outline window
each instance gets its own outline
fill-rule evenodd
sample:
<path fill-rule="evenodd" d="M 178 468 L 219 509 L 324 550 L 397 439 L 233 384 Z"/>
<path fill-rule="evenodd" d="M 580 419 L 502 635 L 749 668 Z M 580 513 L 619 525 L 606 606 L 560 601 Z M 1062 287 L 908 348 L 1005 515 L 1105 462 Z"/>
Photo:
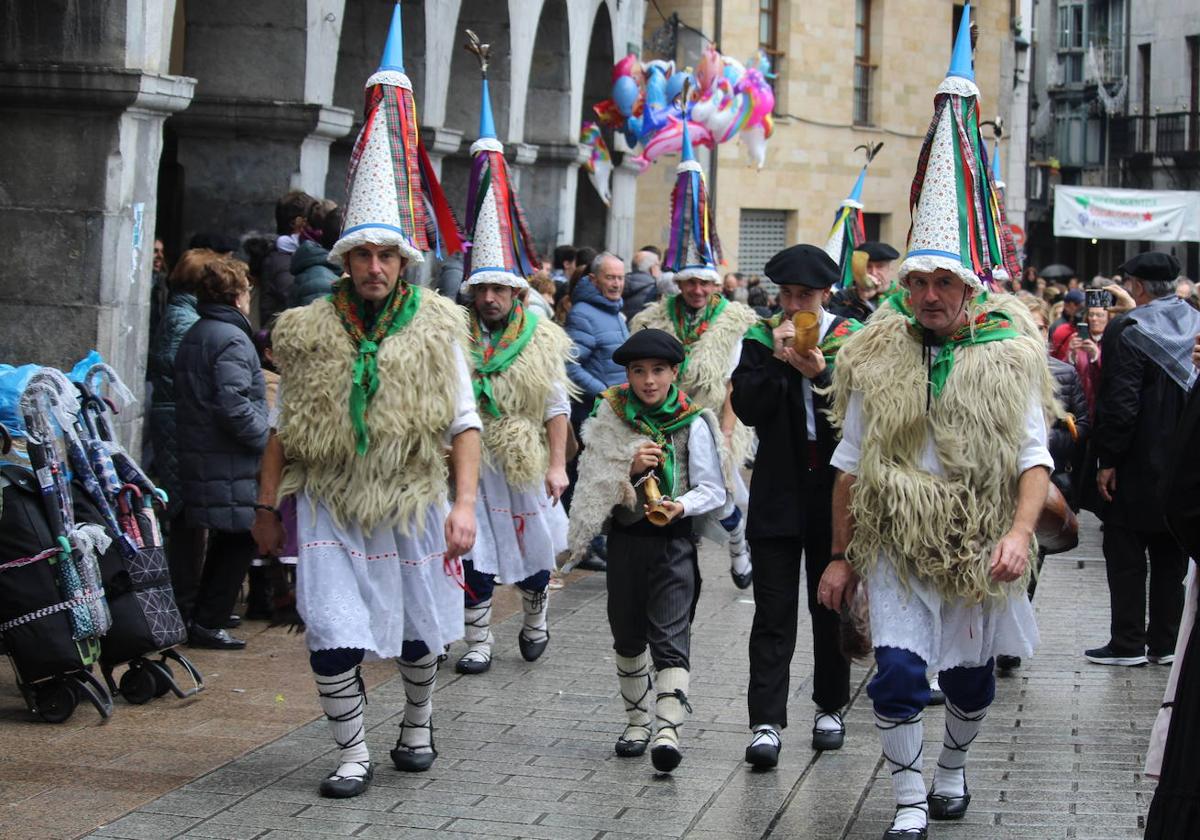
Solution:
<path fill-rule="evenodd" d="M 889 214 L 873 213 L 864 213 L 863 216 L 865 237 L 865 241 L 879 241 L 882 239 L 881 232 L 883 218 Z"/>
<path fill-rule="evenodd" d="M 1200 150 L 1200 36 L 1191 36 L 1186 39 L 1189 83 L 1188 150 L 1193 151 Z"/>
<path fill-rule="evenodd" d="M 761 275 L 764 267 L 771 257 L 786 247 L 788 243 L 787 230 L 788 212 L 781 210 L 751 209 L 742 209 L 740 214 L 738 260 L 737 267 L 740 272 L 751 275 Z M 764 279 L 764 284 L 770 292 L 772 284 Z"/>
<path fill-rule="evenodd" d="M 1083 84 L 1087 42 L 1085 35 L 1085 20 L 1086 4 L 1077 0 L 1061 0 L 1058 6 L 1058 38 L 1057 47 L 1060 66 L 1060 84 L 1074 85 Z"/>
<path fill-rule="evenodd" d="M 1099 117 L 1090 113 L 1089 107 L 1086 103 L 1070 104 L 1064 103 L 1061 109 L 1056 112 L 1055 138 L 1056 142 L 1055 154 L 1063 166 L 1069 168 L 1082 168 L 1098 166 L 1102 163 L 1101 124 Z"/>
<path fill-rule="evenodd" d="M 786 54 L 780 47 L 779 39 L 781 23 L 785 34 L 787 30 L 786 18 L 781 21 L 781 11 L 786 15 L 786 5 L 781 9 L 780 0 L 758 0 L 758 25 L 759 47 L 769 58 L 774 78 L 769 80 L 774 90 L 776 102 L 775 113 L 786 112 L 787 108 L 784 100 L 785 88 L 783 84 L 783 60 Z"/>
<path fill-rule="evenodd" d="M 873 67 L 870 60 L 870 29 L 872 0 L 855 0 L 855 34 L 854 99 L 853 122 L 858 125 L 873 125 L 872 102 L 872 85 Z"/>

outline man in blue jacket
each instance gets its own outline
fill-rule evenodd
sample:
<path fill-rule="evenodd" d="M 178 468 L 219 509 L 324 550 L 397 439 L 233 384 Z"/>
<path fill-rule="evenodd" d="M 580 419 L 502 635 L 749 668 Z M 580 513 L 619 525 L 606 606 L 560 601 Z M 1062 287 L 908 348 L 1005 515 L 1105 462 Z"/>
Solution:
<path fill-rule="evenodd" d="M 602 252 L 592 261 L 589 274 L 581 278 L 572 293 L 572 305 L 565 324 L 566 331 L 574 344 L 576 359 L 567 366 L 568 376 L 582 392 L 580 400 L 572 404 L 571 423 L 577 437 L 583 421 L 589 414 L 599 393 L 625 381 L 625 369 L 612 360 L 613 353 L 630 335 L 622 312 L 625 277 L 625 264 L 620 258 L 608 252 Z M 576 462 L 572 461 L 568 470 L 571 486 L 561 499 L 568 511 L 576 475 Z M 605 570 L 603 558 L 590 557 L 578 566 L 586 569 Z M 593 544 L 598 555 L 603 553 L 602 544 Z"/>

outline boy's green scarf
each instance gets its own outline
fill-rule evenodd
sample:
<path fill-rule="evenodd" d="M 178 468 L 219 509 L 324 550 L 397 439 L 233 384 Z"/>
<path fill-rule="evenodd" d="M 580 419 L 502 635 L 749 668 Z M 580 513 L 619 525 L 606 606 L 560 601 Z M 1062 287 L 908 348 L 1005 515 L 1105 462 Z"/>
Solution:
<path fill-rule="evenodd" d="M 627 382 L 605 390 L 597 397 L 596 408 L 602 399 L 608 402 L 614 413 L 639 432 L 646 435 L 663 449 L 664 461 L 659 471 L 661 476 L 661 489 L 664 495 L 670 497 L 674 494 L 676 472 L 674 446 L 669 436 L 675 432 L 688 426 L 701 414 L 702 408 L 689 400 L 686 394 L 679 390 L 675 384 L 671 386 L 663 403 L 653 408 L 648 407 L 638 399 Z"/>
<path fill-rule="evenodd" d="M 349 409 L 356 440 L 356 451 L 361 457 L 368 452 L 370 444 L 366 418 L 370 403 L 379 387 L 377 360 L 376 355 L 383 340 L 403 329 L 412 319 L 419 308 L 420 290 L 401 281 L 376 310 L 372 308 L 356 293 L 351 277 L 344 277 L 336 283 L 329 298 L 346 332 L 357 347 L 357 356 L 352 367 L 353 377 L 349 400 Z"/>
<path fill-rule="evenodd" d="M 534 335 L 538 321 L 536 313 L 527 313 L 518 299 L 514 304 L 503 331 L 492 333 L 488 339 L 484 338 L 477 314 L 471 320 L 472 340 L 471 349 L 475 364 L 472 379 L 476 400 L 480 407 L 495 417 L 500 417 L 500 410 L 493 391 L 491 377 L 508 369 Z"/>

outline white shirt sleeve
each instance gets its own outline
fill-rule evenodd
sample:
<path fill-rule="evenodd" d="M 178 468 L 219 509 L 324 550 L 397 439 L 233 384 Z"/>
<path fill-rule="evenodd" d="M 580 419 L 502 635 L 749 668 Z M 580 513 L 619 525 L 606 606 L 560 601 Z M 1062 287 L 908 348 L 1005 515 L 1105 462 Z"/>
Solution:
<path fill-rule="evenodd" d="M 570 414 L 570 404 L 566 389 L 561 383 L 555 383 L 547 396 L 543 421 L 545 423 L 557 416 Z"/>
<path fill-rule="evenodd" d="M 1024 419 L 1024 435 L 1018 459 L 1018 467 L 1020 473 L 1037 466 L 1043 466 L 1053 471 L 1053 459 L 1048 449 L 1048 429 L 1040 403 L 1035 395 L 1031 395 Z"/>
<path fill-rule="evenodd" d="M 725 489 L 717 444 L 707 422 L 698 419 L 689 425 L 688 454 L 689 490 L 675 499 L 684 507 L 684 516 L 698 516 L 721 508 L 725 502 Z"/>
<path fill-rule="evenodd" d="M 862 412 L 862 392 L 853 390 L 850 397 L 842 430 L 842 437 L 831 459 L 831 466 L 850 475 L 856 475 L 859 462 L 863 423 Z"/>
<path fill-rule="evenodd" d="M 731 378 L 740 361 L 742 350 L 742 340 L 739 340 L 734 343 L 730 358 L 730 362 L 728 370 L 727 378 Z"/>
<path fill-rule="evenodd" d="M 450 446 L 454 437 L 470 429 L 481 429 L 482 425 L 476 404 L 469 370 L 462 349 L 456 343 L 452 348 L 455 362 L 457 391 L 455 397 L 455 415 L 443 439 L 445 445 Z"/>

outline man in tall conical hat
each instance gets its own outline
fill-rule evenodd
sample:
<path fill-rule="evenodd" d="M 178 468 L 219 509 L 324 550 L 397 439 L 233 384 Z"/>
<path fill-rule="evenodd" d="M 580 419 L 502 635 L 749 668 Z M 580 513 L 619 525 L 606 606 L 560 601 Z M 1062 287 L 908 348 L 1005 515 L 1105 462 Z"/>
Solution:
<path fill-rule="evenodd" d="M 720 420 L 722 432 L 736 464 L 742 464 L 749 454 L 752 437 L 748 429 L 738 420 L 730 404 L 730 378 L 740 356 L 742 338 L 749 327 L 757 321 L 757 315 L 747 305 L 727 300 L 720 292 L 720 246 L 704 174 L 694 155 L 685 120 L 683 131 L 681 160 L 676 169 L 676 182 L 672 198 L 670 243 L 663 260 L 663 271 L 672 271 L 679 293 L 663 297 L 640 312 L 630 323 L 631 332 L 652 327 L 673 334 L 685 346 L 686 356 L 679 373 L 679 385 L 699 405 L 712 411 Z M 744 589 L 751 585 L 752 573 L 750 550 L 745 537 L 745 508 L 748 494 L 739 472 L 735 472 L 737 507 L 724 524 L 729 534 L 730 573 L 737 588 Z"/>
<path fill-rule="evenodd" d="M 881 297 L 885 295 L 891 282 L 891 265 L 900 255 L 893 247 L 884 242 L 868 241 L 857 246 L 851 255 L 852 285 L 834 292 L 825 308 L 836 315 L 864 322 L 873 314 Z"/>
<path fill-rule="evenodd" d="M 407 91 L 407 79 L 391 65 L 399 39 L 398 6 L 382 69 L 372 77 L 368 98 L 376 98 L 353 152 L 343 234 L 331 251 L 347 270 L 329 296 L 281 315 L 273 331 L 273 349 L 282 375 L 272 432 L 262 463 L 258 511 L 253 531 L 262 552 L 277 552 L 283 539 L 276 505 L 285 495 L 297 496 L 299 553 L 297 600 L 322 707 L 339 750 L 337 767 L 319 786 L 322 796 L 342 798 L 363 794 L 374 775 L 365 739 L 365 693 L 359 666 L 366 654 L 398 660 L 406 700 L 392 760 L 398 771 L 428 770 L 437 755 L 432 734 L 432 699 L 439 653 L 463 633 L 461 557 L 473 546 L 481 427 L 467 362 L 468 324 L 459 306 L 402 280 L 405 267 L 421 260 L 424 245 L 419 196 L 408 164 L 416 150 L 415 122 L 396 91 Z M 453 475 L 453 504 L 447 496 Z"/>
<path fill-rule="evenodd" d="M 863 165 L 848 197 L 841 202 L 825 245 L 825 251 L 838 266 L 841 280 L 835 285 L 839 289 L 853 287 L 852 264 L 852 254 L 866 239 L 862 197 L 865 180 L 870 160 Z"/>
<path fill-rule="evenodd" d="M 526 278 L 538 263 L 495 132 L 486 74 L 488 50 L 468 29 L 469 47 L 481 59 L 483 88 L 479 139 L 471 147 L 474 160 L 468 196 L 468 213 L 472 244 L 467 257 L 467 293 L 471 303 L 471 357 L 474 390 L 483 424 L 484 458 L 476 510 L 479 527 L 475 546 L 465 558 L 465 653 L 456 663 L 457 672 L 474 675 L 490 669 L 493 640 L 491 629 L 492 595 L 496 583 L 515 584 L 521 593 L 524 621 L 517 640 L 524 660 L 537 660 L 548 646 L 547 601 L 549 578 L 558 553 L 566 549 L 567 519 L 559 500 L 567 485 L 565 452 L 569 425 L 570 397 L 574 390 L 565 370 L 573 344 L 559 325 L 525 308 L 523 298 L 529 288 Z"/>
<path fill-rule="evenodd" d="M 993 212 L 993 188 L 978 127 L 978 95 L 970 55 L 970 5 L 966 5 L 949 70 L 935 97 L 935 115 L 920 156 L 911 199 L 913 218 L 907 254 L 898 274 L 903 285 L 840 350 L 833 376 L 833 420 L 841 427 L 842 440 L 834 454 L 833 557 L 820 582 L 818 597 L 831 610 L 848 606 L 861 579 L 869 591 L 871 639 L 878 671 L 868 686 L 897 805 L 894 820 L 884 836 L 887 840 L 926 838 L 928 820 L 960 819 L 971 802 L 964 764 L 995 694 L 994 656 L 1031 654 L 1039 635 L 1025 589 L 1036 548 L 1033 529 L 1046 499 L 1052 460 L 1047 449 L 1047 422 L 1059 414 L 1042 339 L 1027 311 L 1016 298 L 986 290 L 996 267 L 1015 268 Z M 946 703 L 943 742 L 928 794 L 922 776 L 922 713 L 930 694 L 927 671 L 937 672 Z"/>

